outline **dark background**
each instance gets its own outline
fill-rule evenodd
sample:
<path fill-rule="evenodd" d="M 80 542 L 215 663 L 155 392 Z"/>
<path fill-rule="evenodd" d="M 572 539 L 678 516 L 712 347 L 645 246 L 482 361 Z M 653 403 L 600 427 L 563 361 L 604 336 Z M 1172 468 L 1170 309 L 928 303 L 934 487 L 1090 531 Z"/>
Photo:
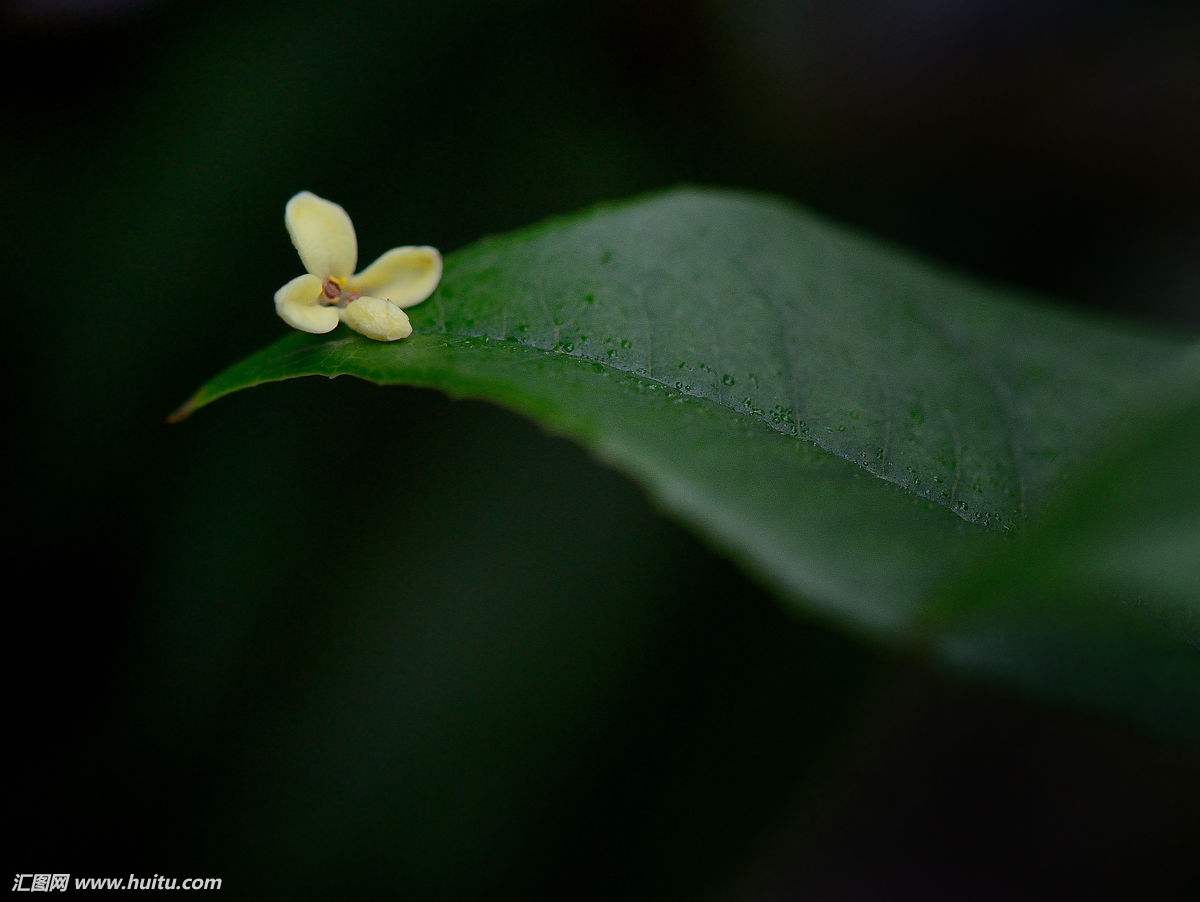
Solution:
<path fill-rule="evenodd" d="M 212 373 L 282 333 L 269 298 L 299 267 L 281 224 L 284 200 L 304 187 L 341 202 L 353 215 L 364 261 L 394 244 L 431 243 L 447 251 L 548 215 L 685 181 L 771 190 L 970 271 L 1194 335 L 1200 319 L 1200 15 L 1193 5 L 1077 2 L 708 3 L 618 2 L 239 3 L 22 1 L 3 14 L 4 132 L 0 140 L 8 392 L 5 572 L 8 579 L 8 870 L 96 875 L 219 875 L 231 897 L 874 899 L 1186 898 L 1199 886 L 1200 754 L 1100 721 L 961 682 L 786 614 L 762 590 L 655 511 L 634 485 L 510 413 L 425 392 L 310 379 L 239 394 L 170 429 L 162 416 Z"/>

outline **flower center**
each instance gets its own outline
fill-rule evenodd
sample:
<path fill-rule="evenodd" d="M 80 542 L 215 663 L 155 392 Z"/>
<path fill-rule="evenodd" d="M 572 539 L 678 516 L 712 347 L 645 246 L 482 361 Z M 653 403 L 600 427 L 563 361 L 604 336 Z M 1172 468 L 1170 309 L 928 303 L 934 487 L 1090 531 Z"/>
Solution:
<path fill-rule="evenodd" d="M 328 277 L 323 284 L 322 292 L 318 299 L 319 304 L 323 306 L 336 306 L 344 309 L 348 304 L 361 297 L 361 292 L 343 289 L 342 284 L 343 280 L 332 277 Z"/>

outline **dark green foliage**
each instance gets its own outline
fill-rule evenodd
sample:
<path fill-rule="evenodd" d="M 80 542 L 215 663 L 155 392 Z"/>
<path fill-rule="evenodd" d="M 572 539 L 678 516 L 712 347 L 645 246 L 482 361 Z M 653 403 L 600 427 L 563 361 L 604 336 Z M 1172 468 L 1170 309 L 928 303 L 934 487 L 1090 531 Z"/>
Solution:
<path fill-rule="evenodd" d="M 304 375 L 353 375 L 379 383 L 432 387 L 509 406 L 578 441 L 643 484 L 658 501 L 795 603 L 886 639 L 1026 684 L 1039 693 L 1109 707 L 1170 730 L 1199 728 L 1200 653 L 1195 644 L 1200 597 L 1196 481 L 1187 479 L 1184 453 L 1196 427 L 1195 365 L 1182 342 L 1060 310 L 944 272 L 769 198 L 689 189 L 583 214 L 477 244 L 450 257 L 442 286 L 430 301 L 412 311 L 415 333 L 408 341 L 382 345 L 341 330 L 326 336 L 292 334 L 213 379 L 181 410 L 185 414 L 242 387 Z"/>

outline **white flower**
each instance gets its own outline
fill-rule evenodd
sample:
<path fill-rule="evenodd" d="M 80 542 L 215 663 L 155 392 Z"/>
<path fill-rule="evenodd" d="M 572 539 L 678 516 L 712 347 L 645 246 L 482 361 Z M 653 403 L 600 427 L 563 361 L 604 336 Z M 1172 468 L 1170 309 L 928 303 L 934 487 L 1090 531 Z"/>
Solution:
<path fill-rule="evenodd" d="M 285 225 L 307 272 L 282 286 L 274 295 L 278 315 L 293 328 L 312 333 L 328 333 L 341 321 L 364 336 L 383 342 L 409 337 L 413 329 L 403 309 L 422 302 L 433 293 L 442 275 L 442 257 L 435 248 L 424 246 L 397 247 L 386 252 L 360 273 L 353 275 L 357 260 L 357 242 L 352 222 L 342 207 L 304 190 L 290 199 L 285 208 Z"/>

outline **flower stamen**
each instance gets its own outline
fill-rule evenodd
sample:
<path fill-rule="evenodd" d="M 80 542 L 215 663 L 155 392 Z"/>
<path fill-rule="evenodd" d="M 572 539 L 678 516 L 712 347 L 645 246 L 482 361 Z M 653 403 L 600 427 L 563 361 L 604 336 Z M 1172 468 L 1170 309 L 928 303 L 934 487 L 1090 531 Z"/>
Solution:
<path fill-rule="evenodd" d="M 322 292 L 318 299 L 320 306 L 344 308 L 363 295 L 360 291 L 341 288 L 341 281 L 335 277 L 328 277 L 322 287 Z"/>

